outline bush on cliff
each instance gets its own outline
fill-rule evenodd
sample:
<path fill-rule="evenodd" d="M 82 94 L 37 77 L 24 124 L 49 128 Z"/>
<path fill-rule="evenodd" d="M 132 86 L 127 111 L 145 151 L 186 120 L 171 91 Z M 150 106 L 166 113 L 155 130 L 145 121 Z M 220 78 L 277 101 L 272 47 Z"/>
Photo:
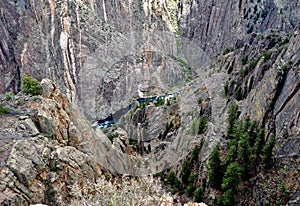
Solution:
<path fill-rule="evenodd" d="M 33 95 L 33 96 L 37 95 L 41 95 L 42 91 L 40 86 L 39 81 L 38 81 L 32 77 L 28 75 L 23 75 L 22 78 L 22 88 L 28 96 L 29 95 Z"/>

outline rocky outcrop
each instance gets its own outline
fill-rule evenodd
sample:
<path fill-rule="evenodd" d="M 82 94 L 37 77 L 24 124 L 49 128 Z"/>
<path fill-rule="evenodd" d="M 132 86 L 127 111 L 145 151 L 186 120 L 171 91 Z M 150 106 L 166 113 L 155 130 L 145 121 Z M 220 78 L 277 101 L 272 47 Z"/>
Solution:
<path fill-rule="evenodd" d="M 6 146 L 6 156 L 1 155 L 1 169 L 0 174 L 1 188 L 0 203 L 6 205 L 28 205 L 34 203 L 46 203 L 50 205 L 62 205 L 70 201 L 70 186 L 77 184 L 83 185 L 89 182 L 94 182 L 102 173 L 100 166 L 95 157 L 95 148 L 91 148 L 88 144 L 84 145 L 83 137 L 91 141 L 95 135 L 86 120 L 80 119 L 80 113 L 77 107 L 72 103 L 57 90 L 55 85 L 49 80 L 43 80 L 44 96 L 37 99 L 37 102 L 29 101 L 25 103 L 30 112 L 26 116 L 22 115 L 18 117 L 12 114 L 4 118 L 8 123 L 2 124 L 1 133 L 1 143 L 5 143 L 6 139 L 10 140 Z M 76 121 L 72 121 L 76 114 Z"/>

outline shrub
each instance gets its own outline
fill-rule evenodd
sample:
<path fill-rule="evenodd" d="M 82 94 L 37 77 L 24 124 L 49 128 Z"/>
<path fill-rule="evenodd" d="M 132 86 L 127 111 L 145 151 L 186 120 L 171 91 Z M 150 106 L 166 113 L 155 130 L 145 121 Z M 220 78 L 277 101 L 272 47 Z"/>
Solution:
<path fill-rule="evenodd" d="M 241 86 L 238 86 L 235 96 L 235 97 L 238 101 L 242 100 L 243 97 L 242 90 Z"/>
<path fill-rule="evenodd" d="M 242 64 L 245 65 L 248 63 L 248 56 L 244 56 L 242 59 Z"/>
<path fill-rule="evenodd" d="M 28 75 L 23 75 L 22 80 L 22 88 L 28 96 L 29 95 L 41 95 L 42 93 L 42 91 L 38 81 L 30 76 Z"/>
<path fill-rule="evenodd" d="M 200 105 L 202 104 L 202 98 L 200 96 L 197 101 L 199 106 Z"/>
<path fill-rule="evenodd" d="M 262 56 L 266 59 L 264 60 L 269 60 L 270 59 L 272 55 L 272 51 L 264 51 Z"/>
<path fill-rule="evenodd" d="M 6 114 L 10 113 L 10 109 L 6 107 L 5 107 L 2 105 L 0 105 L 0 114 Z"/>
<path fill-rule="evenodd" d="M 250 62 L 249 67 L 248 67 L 250 71 L 254 69 L 257 65 L 260 59 L 260 57 Z"/>
<path fill-rule="evenodd" d="M 12 100 L 13 94 L 12 92 L 8 92 L 6 93 L 5 94 L 6 100 L 8 101 Z"/>
<path fill-rule="evenodd" d="M 158 107 L 164 105 L 164 99 L 159 97 L 159 99 L 158 97 L 155 103 L 155 106 Z"/>
<path fill-rule="evenodd" d="M 225 48 L 224 52 L 223 50 L 223 55 L 225 55 L 233 51 L 235 49 L 231 48 Z"/>

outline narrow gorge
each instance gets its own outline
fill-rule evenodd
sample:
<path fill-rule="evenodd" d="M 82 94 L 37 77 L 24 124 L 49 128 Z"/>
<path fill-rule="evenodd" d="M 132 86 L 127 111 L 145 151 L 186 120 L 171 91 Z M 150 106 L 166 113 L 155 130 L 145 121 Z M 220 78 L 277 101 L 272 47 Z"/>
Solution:
<path fill-rule="evenodd" d="M 59 0 L 1 0 L 0 8 L 0 205 L 30 205 L 34 204 L 61 205 L 178 205 L 204 202 L 208 205 L 300 205 L 300 18 L 300 0 L 135 0 Z"/>

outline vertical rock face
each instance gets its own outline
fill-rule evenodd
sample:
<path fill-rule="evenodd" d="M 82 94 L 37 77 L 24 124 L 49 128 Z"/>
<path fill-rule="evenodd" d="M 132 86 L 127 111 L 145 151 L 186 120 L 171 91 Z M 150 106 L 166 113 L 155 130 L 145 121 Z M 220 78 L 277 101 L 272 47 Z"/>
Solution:
<path fill-rule="evenodd" d="M 236 100 L 240 107 L 240 119 L 247 116 L 257 121 L 259 126 L 267 130 L 266 140 L 274 133 L 278 139 L 275 154 L 276 166 L 280 167 L 289 166 L 285 173 L 276 174 L 275 182 L 266 182 L 259 176 L 253 187 L 251 200 L 261 205 L 264 197 L 258 194 L 270 194 L 269 188 L 262 185 L 266 184 L 272 187 L 284 178 L 293 183 L 292 172 L 299 173 L 299 39 L 300 5 L 298 0 L 209 0 L 205 1 L 187 0 L 116 0 L 62 1 L 48 0 L 41 1 L 23 0 L 1 0 L 0 5 L 0 93 L 12 90 L 16 92 L 20 90 L 20 82 L 22 74 L 28 74 L 40 80 L 46 77 L 52 79 L 57 85 L 48 80 L 43 80 L 44 96 L 40 102 L 32 102 L 29 106 L 33 116 L 17 121 L 22 127 L 31 131 L 20 138 L 17 134 L 8 132 L 8 138 L 19 139 L 12 149 L 7 161 L 7 167 L 1 173 L 1 191 L 16 201 L 28 203 L 35 202 L 50 202 L 53 197 L 60 203 L 67 195 L 67 186 L 88 176 L 92 182 L 100 173 L 98 163 L 112 172 L 125 173 L 136 175 L 154 173 L 171 166 L 178 161 L 182 162 L 194 143 L 201 145 L 200 161 L 206 161 L 215 144 L 221 140 L 226 130 L 226 113 L 229 100 Z M 180 126 L 167 137 L 172 140 L 167 147 L 145 160 L 127 154 L 127 141 L 118 139 L 111 144 L 104 134 L 98 129 L 94 131 L 90 129 L 90 125 L 83 117 L 74 103 L 78 105 L 89 120 L 100 119 L 129 105 L 134 98 L 152 95 L 159 95 L 180 90 L 184 91 L 178 102 L 175 115 L 169 111 L 151 106 L 146 109 L 146 119 L 150 124 L 144 133 L 152 137 L 164 131 L 166 123 L 172 115 L 179 119 Z M 191 123 L 201 115 L 206 116 L 209 121 L 204 134 L 190 135 Z M 125 122 L 130 137 L 136 137 L 137 123 Z M 206 179 L 206 165 L 202 164 L 203 174 L 200 178 Z M 290 188 L 297 201 L 298 185 L 295 193 L 290 183 Z M 227 82 L 228 95 L 223 93 Z M 5 128 L 5 132 L 0 134 L 4 137 L 9 129 Z M 138 110 L 135 115 L 140 117 L 142 112 Z M 127 139 L 125 131 L 122 138 Z M 10 188 L 17 188 L 13 193 Z M 10 181 L 17 184 L 9 185 Z"/>
<path fill-rule="evenodd" d="M 16 91 L 20 90 L 20 78 L 25 73 L 33 76 L 40 80 L 45 77 L 50 78 L 57 82 L 59 87 L 73 102 L 77 102 L 83 108 L 86 115 L 89 119 L 101 118 L 100 111 L 105 110 L 105 115 L 116 110 L 123 104 L 128 104 L 129 98 L 137 96 L 137 91 L 150 92 L 154 89 L 162 92 L 161 87 L 167 90 L 186 79 L 186 73 L 175 64 L 170 62 L 170 58 L 175 57 L 175 61 L 183 58 L 196 69 L 201 68 L 225 48 L 234 47 L 236 43 L 241 42 L 248 32 L 264 32 L 269 28 L 290 32 L 296 27 L 299 20 L 299 4 L 298 0 L 288 1 L 248 1 L 242 0 L 220 1 L 196 1 L 192 0 L 170 1 L 158 1 L 154 0 L 140 1 L 66 1 L 58 1 L 50 0 L 39 2 L 24 0 L 3 0 L 0 5 L 2 13 L 0 32 L 1 38 L 0 63 L 1 79 L 0 77 L 1 93 L 10 90 Z M 150 63 L 151 56 L 144 54 L 148 51 L 157 52 L 165 62 L 160 69 Z M 183 36 L 175 39 L 174 32 Z"/>
<path fill-rule="evenodd" d="M 299 12 L 299 1 L 295 0 L 291 1 L 284 1 L 270 0 L 266 1 L 254 0 L 236 0 L 224 1 L 220 0 L 214 1 L 181 0 L 180 2 L 179 15 L 179 27 L 185 37 L 190 38 L 194 38 L 198 40 L 201 47 L 210 57 L 214 57 L 218 53 L 222 51 L 226 48 L 235 47 L 235 43 L 242 41 L 247 34 L 254 32 L 263 33 L 269 29 L 291 32 L 298 26 L 300 17 Z"/>

